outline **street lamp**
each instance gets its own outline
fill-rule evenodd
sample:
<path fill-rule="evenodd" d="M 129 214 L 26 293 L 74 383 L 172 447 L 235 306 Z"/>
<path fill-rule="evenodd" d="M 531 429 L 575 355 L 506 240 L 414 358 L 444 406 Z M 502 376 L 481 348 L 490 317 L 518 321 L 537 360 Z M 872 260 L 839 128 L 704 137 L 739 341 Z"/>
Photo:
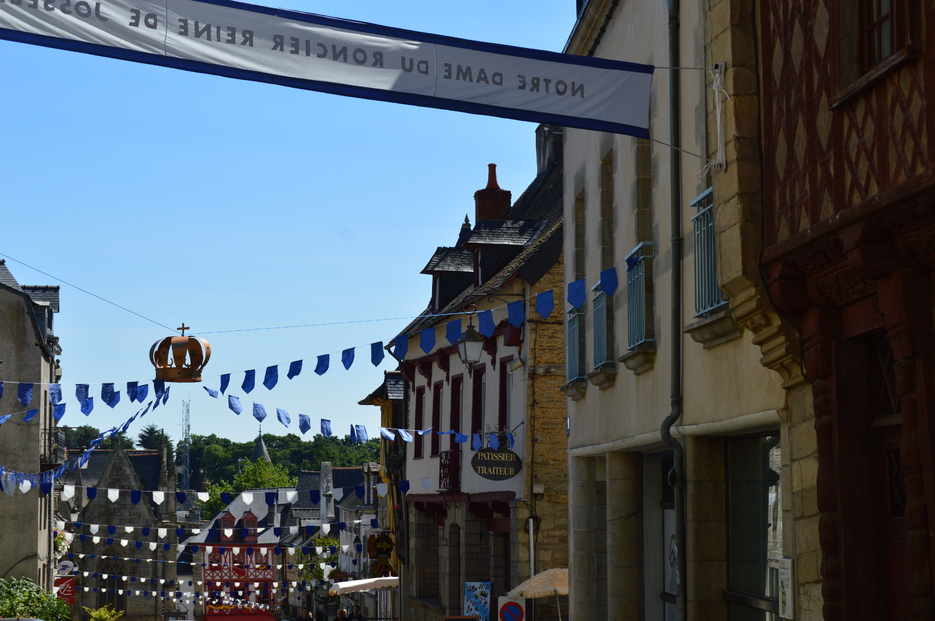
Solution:
<path fill-rule="evenodd" d="M 484 337 L 474 329 L 472 321 L 457 342 L 459 356 L 462 362 L 468 369 L 472 369 L 480 361 L 484 342 Z"/>

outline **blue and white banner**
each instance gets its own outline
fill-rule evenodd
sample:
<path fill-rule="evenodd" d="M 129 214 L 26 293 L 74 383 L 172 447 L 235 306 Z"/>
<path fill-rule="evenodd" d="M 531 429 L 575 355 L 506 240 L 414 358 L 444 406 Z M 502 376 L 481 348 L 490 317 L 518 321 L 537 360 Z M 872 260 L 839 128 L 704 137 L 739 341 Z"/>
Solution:
<path fill-rule="evenodd" d="M 648 137 L 649 96 L 653 67 L 644 65 L 477 42 L 223 0 L 0 0 L 0 38 L 194 71 L 330 93 L 537 122 Z"/>

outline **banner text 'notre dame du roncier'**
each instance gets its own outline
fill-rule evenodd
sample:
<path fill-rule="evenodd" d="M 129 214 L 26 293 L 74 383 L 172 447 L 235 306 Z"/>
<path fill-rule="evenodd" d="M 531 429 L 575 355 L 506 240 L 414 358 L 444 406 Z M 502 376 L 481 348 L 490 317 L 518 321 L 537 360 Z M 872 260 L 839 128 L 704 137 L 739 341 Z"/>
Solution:
<path fill-rule="evenodd" d="M 0 38 L 189 70 L 337 94 L 647 137 L 651 66 L 476 42 L 222 0 L 0 0 Z"/>

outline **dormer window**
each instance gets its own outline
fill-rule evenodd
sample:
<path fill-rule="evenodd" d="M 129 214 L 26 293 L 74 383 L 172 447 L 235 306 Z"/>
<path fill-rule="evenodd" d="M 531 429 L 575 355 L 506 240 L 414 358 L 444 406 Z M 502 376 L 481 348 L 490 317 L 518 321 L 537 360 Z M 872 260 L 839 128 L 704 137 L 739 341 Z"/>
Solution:
<path fill-rule="evenodd" d="M 255 515 L 248 511 L 243 517 L 244 543 L 255 543 L 257 539 L 257 519 Z"/>
<path fill-rule="evenodd" d="M 228 512 L 221 516 L 218 522 L 220 526 L 220 536 L 221 542 L 226 543 L 232 542 L 234 539 L 234 533 L 235 519 L 231 513 Z"/>

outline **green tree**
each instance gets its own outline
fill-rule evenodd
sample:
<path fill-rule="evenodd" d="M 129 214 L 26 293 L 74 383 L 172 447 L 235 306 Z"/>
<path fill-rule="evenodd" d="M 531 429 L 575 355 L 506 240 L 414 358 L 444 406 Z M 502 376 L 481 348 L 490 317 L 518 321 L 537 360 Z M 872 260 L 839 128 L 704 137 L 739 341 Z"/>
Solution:
<path fill-rule="evenodd" d="M 100 443 L 99 448 L 112 450 L 118 448 L 116 447 L 121 446 L 126 450 L 135 449 L 135 442 L 129 437 L 122 433 L 106 438 Z"/>
<path fill-rule="evenodd" d="M 40 619 L 47 621 L 70 621 L 70 612 L 66 603 L 48 591 L 40 587 L 27 578 L 0 579 L 0 617 L 16 618 L 20 617 Z"/>
<path fill-rule="evenodd" d="M 138 444 L 140 448 L 154 450 L 167 451 L 168 465 L 170 468 L 174 466 L 174 447 L 171 438 L 167 435 L 163 429 L 159 428 L 154 424 L 150 424 L 142 429 L 138 436 Z"/>
<path fill-rule="evenodd" d="M 245 460 L 241 464 L 242 471 L 234 475 L 232 484 L 223 481 L 210 485 L 208 490 L 209 498 L 203 505 L 203 516 L 213 516 L 225 506 L 220 497 L 222 492 L 230 492 L 233 496 L 249 489 L 259 489 L 281 487 L 296 487 L 298 477 L 290 476 L 286 469 L 263 460 L 252 462 Z"/>
<path fill-rule="evenodd" d="M 61 427 L 64 433 L 64 446 L 71 450 L 74 450 L 88 447 L 91 441 L 100 434 L 100 429 L 87 425 L 83 425 L 76 427 L 71 427 L 65 426 Z"/>

